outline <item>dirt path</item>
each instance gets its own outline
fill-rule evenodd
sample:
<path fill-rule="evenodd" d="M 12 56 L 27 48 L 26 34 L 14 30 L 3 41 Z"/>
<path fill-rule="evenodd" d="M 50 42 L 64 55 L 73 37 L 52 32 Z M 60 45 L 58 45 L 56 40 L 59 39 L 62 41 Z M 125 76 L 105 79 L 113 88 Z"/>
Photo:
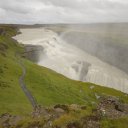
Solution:
<path fill-rule="evenodd" d="M 19 79 L 19 82 L 20 86 L 27 97 L 34 109 L 35 108 L 38 106 L 36 101 L 32 94 L 31 93 L 26 86 L 25 81 L 24 81 L 26 73 L 26 69 L 23 63 L 20 58 L 19 54 L 17 52 L 16 55 L 15 55 L 18 61 L 18 63 L 22 69 L 22 74 Z"/>

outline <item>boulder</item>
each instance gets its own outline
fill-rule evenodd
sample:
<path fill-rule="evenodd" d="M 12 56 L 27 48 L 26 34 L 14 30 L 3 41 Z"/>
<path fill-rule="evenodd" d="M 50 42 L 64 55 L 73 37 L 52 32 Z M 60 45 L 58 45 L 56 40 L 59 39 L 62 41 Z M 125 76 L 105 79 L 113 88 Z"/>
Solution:
<path fill-rule="evenodd" d="M 58 108 L 64 109 L 63 110 L 68 112 L 69 110 L 68 106 L 67 105 L 63 105 L 59 104 L 57 105 L 55 105 L 54 107 L 55 109 Z"/>
<path fill-rule="evenodd" d="M 79 110 L 81 109 L 79 105 L 75 104 L 71 104 L 69 107 L 69 109 L 74 111 Z"/>

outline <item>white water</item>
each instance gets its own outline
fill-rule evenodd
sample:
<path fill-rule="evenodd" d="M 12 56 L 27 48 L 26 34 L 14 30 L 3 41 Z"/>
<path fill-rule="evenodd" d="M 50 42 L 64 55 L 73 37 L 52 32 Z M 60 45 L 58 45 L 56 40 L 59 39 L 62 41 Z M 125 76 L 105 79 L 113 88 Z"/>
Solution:
<path fill-rule="evenodd" d="M 49 68 L 55 70 L 55 71 L 64 75 L 72 79 L 96 83 L 97 84 L 109 87 L 114 88 L 123 92 L 128 93 L 128 75 L 122 71 L 108 64 L 103 62 L 97 58 L 93 56 L 92 56 L 78 48 L 63 41 L 55 32 L 41 28 L 35 29 L 21 29 L 22 34 L 18 35 L 14 38 L 18 40 L 19 42 L 24 44 L 41 45 L 44 49 L 41 55 L 40 55 L 38 64 Z"/>

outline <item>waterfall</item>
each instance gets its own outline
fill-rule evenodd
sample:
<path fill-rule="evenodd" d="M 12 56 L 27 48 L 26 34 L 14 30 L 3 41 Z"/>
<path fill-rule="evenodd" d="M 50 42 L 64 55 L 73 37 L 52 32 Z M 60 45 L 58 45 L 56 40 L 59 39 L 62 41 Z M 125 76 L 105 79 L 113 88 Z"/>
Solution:
<path fill-rule="evenodd" d="M 53 31 L 42 28 L 34 28 L 32 29 L 21 29 L 22 34 L 18 35 L 14 38 L 18 40 L 19 42 L 24 44 L 39 45 L 42 47 L 42 52 L 40 52 L 38 64 L 44 66 L 53 70 L 67 77 L 75 80 L 79 80 L 85 82 L 90 82 L 104 86 L 116 89 L 126 93 L 128 93 L 128 76 L 126 73 L 119 69 L 107 63 L 102 61 L 95 56 L 91 55 L 83 50 L 77 47 L 72 43 L 68 43 L 61 38 L 62 37 L 58 35 L 54 32 Z"/>

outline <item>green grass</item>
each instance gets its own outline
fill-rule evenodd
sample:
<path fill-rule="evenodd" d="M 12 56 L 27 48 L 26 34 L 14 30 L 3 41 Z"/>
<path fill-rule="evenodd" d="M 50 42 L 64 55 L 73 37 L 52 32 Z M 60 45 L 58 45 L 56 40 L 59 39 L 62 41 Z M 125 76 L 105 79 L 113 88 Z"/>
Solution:
<path fill-rule="evenodd" d="M 104 128 L 128 128 L 128 122 L 127 124 L 128 120 L 128 117 L 123 117 L 125 118 L 113 119 L 106 119 L 101 121 L 101 127 Z"/>
<path fill-rule="evenodd" d="M 27 70 L 26 79 L 26 83 L 28 88 L 29 88 L 39 104 L 46 106 L 52 105 L 60 103 L 61 104 L 90 104 L 93 102 L 98 102 L 98 101 L 95 96 L 95 93 L 101 96 L 115 96 L 121 98 L 119 99 L 123 99 L 124 102 L 128 102 L 128 97 L 123 93 L 110 88 L 100 86 L 90 83 L 84 83 L 79 81 L 75 81 L 67 78 L 62 75 L 55 72 L 51 70 L 44 67 L 38 66 L 37 65 L 32 63 L 29 61 L 24 60 L 24 64 L 25 64 Z M 90 89 L 90 86 L 94 86 L 94 89 Z"/>
<path fill-rule="evenodd" d="M 93 103 L 97 103 L 98 101 L 95 96 L 95 92 L 96 93 L 101 96 L 109 96 L 109 95 L 118 97 L 125 102 L 128 102 L 128 97 L 123 93 L 119 91 L 112 89 L 100 86 L 90 83 L 84 83 L 79 81 L 75 81 L 67 78 L 62 75 L 55 72 L 47 68 L 39 66 L 26 59 L 21 58 L 26 68 L 27 72 L 25 80 L 27 87 L 31 92 L 39 104 L 43 106 L 51 106 L 57 104 L 75 104 L 88 105 L 94 107 Z M 0 51 L 0 114 L 8 112 L 14 114 L 26 114 L 33 110 L 32 109 L 31 105 L 25 95 L 22 91 L 19 85 L 19 77 L 22 73 L 22 72 L 21 68 L 17 62 L 17 57 L 16 59 L 15 54 L 18 50 L 20 52 L 24 50 L 15 40 L 11 39 L 11 36 L 16 34 L 16 32 L 14 28 L 6 28 L 6 32 L 9 33 L 3 36 L 0 36 L 0 45 L 5 44 L 8 48 Z M 94 89 L 90 89 L 91 85 L 95 86 Z"/>
<path fill-rule="evenodd" d="M 21 75 L 22 71 L 15 57 L 15 53 L 18 49 L 19 52 L 21 49 L 16 43 L 17 42 L 12 39 L 9 37 L 13 35 L 13 30 L 15 35 L 15 30 L 11 29 L 10 35 L 0 36 L 0 47 L 3 46 L 4 43 L 5 49 L 2 47 L 2 49 L 0 49 L 0 85 L 0 114 L 6 113 L 21 114 L 26 114 L 32 110 L 31 106 L 28 100 L 22 91 L 19 85 L 19 76 Z M 10 29 L 8 30 L 9 32 L 10 30 Z"/>

